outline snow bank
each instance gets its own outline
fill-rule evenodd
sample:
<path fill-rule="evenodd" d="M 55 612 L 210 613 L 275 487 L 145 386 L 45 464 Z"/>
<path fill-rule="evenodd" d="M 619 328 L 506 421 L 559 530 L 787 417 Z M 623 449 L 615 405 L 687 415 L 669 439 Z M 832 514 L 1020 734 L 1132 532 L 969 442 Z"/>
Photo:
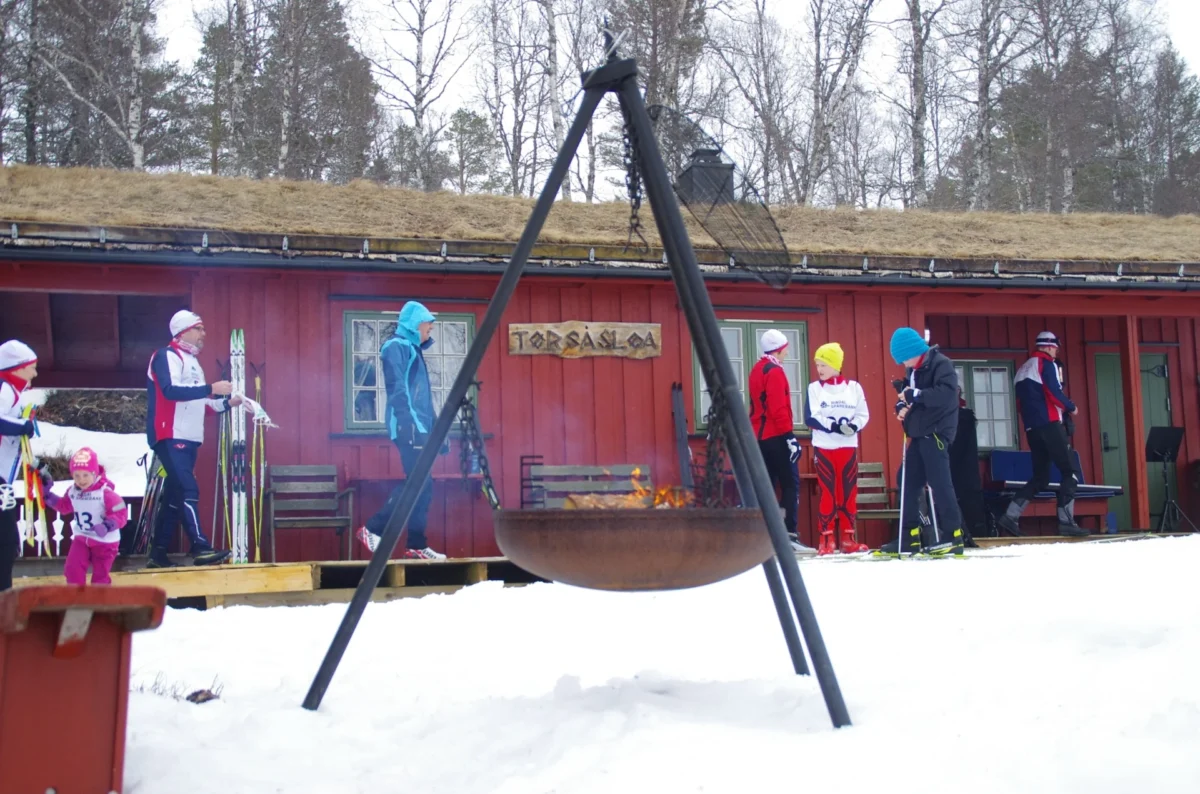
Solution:
<path fill-rule="evenodd" d="M 957 560 L 801 563 L 855 726 L 834 732 L 814 678 L 793 675 L 763 576 L 759 571 L 708 588 L 663 594 L 612 594 L 546 584 L 510 589 L 486 582 L 455 593 L 369 606 L 318 713 L 299 707 L 345 606 L 169 612 L 161 629 L 135 636 L 126 777 L 127 791 L 232 794 L 263 791 L 548 794 L 804 791 L 934 794 L 1200 792 L 1200 675 L 1200 602 L 1191 583 L 1200 557 L 1200 537 L 1122 543 L 1044 547 Z M 216 678 L 223 687 L 220 700 L 197 706 L 150 691 L 207 689 Z"/>
<path fill-rule="evenodd" d="M 109 479 L 123 498 L 144 496 L 146 485 L 146 471 L 136 464 L 139 459 L 150 452 L 144 433 L 123 434 L 84 430 L 76 427 L 60 426 L 39 420 L 37 424 L 40 435 L 32 439 L 33 455 L 40 457 L 69 456 L 82 447 L 89 447 L 96 451 Z M 41 406 L 53 389 L 29 389 L 21 395 L 21 405 Z M 69 486 L 70 481 L 57 481 L 52 491 L 61 496 Z M 24 498 L 23 482 L 19 482 L 13 487 L 19 498 Z"/>
<path fill-rule="evenodd" d="M 90 431 L 38 422 L 40 435 L 32 439 L 33 454 L 38 457 L 69 456 L 83 446 L 90 447 L 96 451 L 109 479 L 113 482 L 116 490 L 123 497 L 139 497 L 144 495 L 146 486 L 145 470 L 137 465 L 138 459 L 150 452 L 144 433 L 124 434 Z M 52 490 L 60 496 L 70 485 L 70 481 L 58 481 Z M 24 497 L 23 484 L 19 481 L 14 488 L 19 498 Z"/>

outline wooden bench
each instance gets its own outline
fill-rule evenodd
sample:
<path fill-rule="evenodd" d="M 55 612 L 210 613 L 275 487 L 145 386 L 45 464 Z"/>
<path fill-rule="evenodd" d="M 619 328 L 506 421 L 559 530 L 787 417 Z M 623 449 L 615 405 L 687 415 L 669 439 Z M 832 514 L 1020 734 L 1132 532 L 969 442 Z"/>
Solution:
<path fill-rule="evenodd" d="M 275 538 L 278 529 L 334 528 L 339 536 L 345 533 L 347 541 L 347 560 L 350 555 L 352 542 L 353 502 L 353 489 L 339 490 L 336 465 L 287 465 L 269 467 L 269 486 L 264 495 L 268 502 L 267 515 L 267 527 L 270 535 L 271 561 L 276 562 Z M 339 509 L 342 498 L 346 497 L 346 509 L 344 513 Z"/>
<path fill-rule="evenodd" d="M 1032 456 L 1028 450 L 992 450 L 988 462 L 990 483 L 984 488 L 985 503 L 992 515 L 1000 515 L 1015 495 L 1032 477 Z M 1108 499 L 1122 495 L 1122 486 L 1087 484 L 1083 476 L 1079 453 L 1072 448 L 1071 454 L 1077 480 L 1075 511 L 1075 517 L 1097 517 L 1102 532 L 1108 511 Z M 1061 487 L 1062 474 L 1052 463 L 1050 477 L 1051 481 L 1045 490 L 1037 493 L 1023 515 L 1027 517 L 1056 517 L 1056 494 Z"/>
<path fill-rule="evenodd" d="M 900 514 L 898 507 L 893 507 L 892 495 L 896 490 L 888 488 L 882 463 L 859 463 L 858 469 L 857 518 L 861 520 L 899 520 Z M 874 507 L 863 509 L 862 505 L 882 505 L 882 507 Z"/>
<path fill-rule="evenodd" d="M 608 466 L 553 465 L 541 464 L 541 456 L 522 456 L 521 509 L 535 508 L 556 509 L 563 508 L 567 496 L 574 494 L 631 494 L 636 491 L 632 481 L 634 470 L 638 472 L 637 485 L 644 489 L 653 490 L 649 465 L 616 464 Z"/>

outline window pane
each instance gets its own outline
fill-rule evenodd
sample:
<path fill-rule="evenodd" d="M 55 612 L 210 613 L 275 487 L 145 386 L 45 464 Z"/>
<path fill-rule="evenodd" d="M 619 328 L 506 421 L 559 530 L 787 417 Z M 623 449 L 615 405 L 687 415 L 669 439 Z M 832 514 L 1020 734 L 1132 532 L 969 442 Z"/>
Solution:
<path fill-rule="evenodd" d="M 355 355 L 353 361 L 354 372 L 353 370 L 354 386 L 369 387 L 374 387 L 378 385 L 377 380 L 377 367 L 378 357 L 373 355 Z"/>
<path fill-rule="evenodd" d="M 711 399 L 707 391 L 701 391 L 701 414 L 698 418 L 697 424 L 703 423 L 705 420 L 711 407 Z"/>
<path fill-rule="evenodd" d="M 996 368 L 992 370 L 991 378 L 992 386 L 991 390 L 995 393 L 1008 393 L 1011 385 L 1008 376 L 1007 370 L 1002 368 Z"/>
<path fill-rule="evenodd" d="M 393 321 L 386 321 L 380 323 L 380 340 L 379 344 L 381 345 L 394 335 L 397 327 L 397 322 Z"/>
<path fill-rule="evenodd" d="M 801 405 L 801 399 L 799 394 L 794 391 L 791 395 L 791 399 L 793 419 L 796 424 L 801 424 L 803 420 L 802 418 Z"/>
<path fill-rule="evenodd" d="M 373 389 L 354 389 L 354 420 L 357 422 L 372 422 L 379 421 L 377 411 L 376 391 Z"/>
<path fill-rule="evenodd" d="M 747 387 L 747 384 L 743 362 L 739 360 L 731 362 L 738 383 L 742 384 L 743 393 Z"/>
<path fill-rule="evenodd" d="M 377 335 L 377 326 L 374 321 L 362 320 L 354 320 L 352 324 L 354 345 L 355 352 L 376 353 L 379 349 L 379 341 Z"/>
<path fill-rule="evenodd" d="M 992 419 L 1007 420 L 1009 417 L 1009 400 L 1007 396 L 1000 394 L 991 397 L 992 409 Z"/>
<path fill-rule="evenodd" d="M 975 367 L 971 369 L 972 375 L 972 381 L 974 392 L 978 395 L 989 391 L 988 384 L 988 373 L 986 368 Z"/>
<path fill-rule="evenodd" d="M 467 322 L 442 322 L 440 330 L 442 351 L 448 355 L 458 355 L 465 356 L 467 349 Z"/>
<path fill-rule="evenodd" d="M 742 343 L 742 333 L 739 328 L 721 327 L 721 333 L 722 339 L 727 353 L 731 359 L 742 359 L 744 355 Z"/>
<path fill-rule="evenodd" d="M 981 424 L 986 420 L 991 419 L 990 406 L 990 401 L 986 396 L 982 397 L 977 396 L 975 410 L 977 419 Z"/>
<path fill-rule="evenodd" d="M 956 367 L 957 385 L 965 390 L 966 386 L 964 371 L 964 367 Z"/>
<path fill-rule="evenodd" d="M 441 323 L 435 323 L 434 327 L 431 333 L 431 343 L 430 347 L 424 350 L 424 355 L 428 358 L 432 356 L 439 356 L 442 352 L 443 336 Z"/>
<path fill-rule="evenodd" d="M 1012 425 L 1009 421 L 995 422 L 995 434 L 994 444 L 997 446 L 1010 446 L 1012 443 Z"/>
<path fill-rule="evenodd" d="M 798 361 L 789 361 L 783 363 L 783 368 L 791 388 L 795 389 L 801 382 L 802 375 L 801 368 L 801 363 Z"/>
<path fill-rule="evenodd" d="M 434 356 L 426 356 L 426 363 L 429 375 L 431 387 L 436 390 L 442 387 L 443 358 Z"/>
<path fill-rule="evenodd" d="M 462 367 L 465 358 L 453 356 L 447 356 L 444 358 L 443 371 L 443 378 L 446 388 L 450 388 Z"/>
<path fill-rule="evenodd" d="M 788 348 L 785 352 L 787 359 L 798 359 L 800 355 L 799 344 L 799 331 L 795 329 L 782 329 L 782 332 L 788 341 Z"/>
<path fill-rule="evenodd" d="M 979 422 L 977 425 L 977 443 L 979 447 L 992 447 L 992 427 L 990 422 Z"/>

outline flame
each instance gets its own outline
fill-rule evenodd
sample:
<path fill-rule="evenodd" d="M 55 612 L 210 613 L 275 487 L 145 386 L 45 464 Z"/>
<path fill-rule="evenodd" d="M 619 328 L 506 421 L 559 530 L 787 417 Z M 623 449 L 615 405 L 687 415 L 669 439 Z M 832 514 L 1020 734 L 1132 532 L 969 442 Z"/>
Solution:
<path fill-rule="evenodd" d="M 653 490 L 642 484 L 640 467 L 632 470 L 630 482 L 633 492 L 624 494 L 574 494 L 567 497 L 563 506 L 567 509 L 637 509 L 656 508 L 663 509 L 687 507 L 695 503 L 695 495 L 681 486 L 665 485 Z"/>

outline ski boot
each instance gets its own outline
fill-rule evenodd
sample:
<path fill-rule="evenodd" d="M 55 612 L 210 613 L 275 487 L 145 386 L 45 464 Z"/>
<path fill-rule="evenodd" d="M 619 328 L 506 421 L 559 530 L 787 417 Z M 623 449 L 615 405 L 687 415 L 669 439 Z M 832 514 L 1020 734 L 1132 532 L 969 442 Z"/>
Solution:
<path fill-rule="evenodd" d="M 232 551 L 227 549 L 223 550 L 218 550 L 205 543 L 194 545 L 189 554 L 193 559 L 194 566 L 204 566 L 221 564 L 231 556 Z"/>
<path fill-rule="evenodd" d="M 165 549 L 155 547 L 151 551 L 147 562 L 145 566 L 146 569 L 166 569 L 178 567 L 178 564 L 170 560 Z"/>
<path fill-rule="evenodd" d="M 793 551 L 797 557 L 809 557 L 818 555 L 817 550 L 802 543 L 796 533 L 788 533 L 789 542 Z"/>
<path fill-rule="evenodd" d="M 822 530 L 820 534 L 818 550 L 817 552 L 818 556 L 824 556 L 835 553 L 836 549 L 833 530 Z"/>
<path fill-rule="evenodd" d="M 950 540 L 945 541 L 926 547 L 922 551 L 932 557 L 939 557 L 951 555 L 964 555 L 964 534 L 962 529 L 956 529 L 953 532 Z"/>
<path fill-rule="evenodd" d="M 896 558 L 906 555 L 914 555 L 920 552 L 922 548 L 919 528 L 913 528 L 907 532 L 907 538 L 904 543 L 903 552 L 899 540 L 888 542 L 872 553 L 873 557 Z"/>
<path fill-rule="evenodd" d="M 855 536 L 855 530 L 851 528 L 843 528 L 840 550 L 843 554 L 852 554 L 866 552 L 870 550 L 866 544 L 858 542 Z"/>

